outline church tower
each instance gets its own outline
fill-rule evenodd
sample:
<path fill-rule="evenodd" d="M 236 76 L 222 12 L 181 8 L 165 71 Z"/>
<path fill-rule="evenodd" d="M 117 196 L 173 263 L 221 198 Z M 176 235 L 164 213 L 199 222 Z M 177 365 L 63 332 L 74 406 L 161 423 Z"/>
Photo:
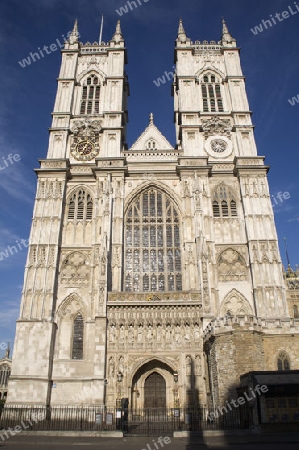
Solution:
<path fill-rule="evenodd" d="M 90 403 L 104 403 L 104 393 L 106 334 L 106 303 L 107 291 L 113 283 L 115 289 L 120 289 L 120 275 L 115 268 L 112 281 L 111 274 L 111 254 L 116 253 L 121 245 L 121 234 L 114 233 L 114 243 L 111 242 L 111 230 L 115 223 L 122 221 L 122 195 L 113 200 L 111 193 L 113 189 L 122 190 L 124 174 L 124 159 L 121 155 L 126 146 L 127 100 L 129 89 L 125 72 L 126 50 L 119 22 L 110 42 L 79 43 L 77 20 L 74 28 L 62 51 L 62 60 L 50 134 L 47 159 L 40 161 L 41 167 L 36 170 L 38 181 L 20 315 L 18 319 L 9 397 L 8 402 L 21 404 Z M 82 397 L 82 392 L 86 392 L 87 398 Z M 111 216 L 112 208 L 116 213 Z"/>
<path fill-rule="evenodd" d="M 130 408 L 168 408 L 190 406 L 215 406 L 234 396 L 241 374 L 256 370 L 276 370 L 277 359 L 282 349 L 295 364 L 299 359 L 290 337 L 299 333 L 289 315 L 282 269 L 267 179 L 268 168 L 257 152 L 238 48 L 224 21 L 221 41 L 190 41 L 180 20 L 175 47 L 175 69 L 173 87 L 176 146 L 172 146 L 158 129 L 151 114 L 148 125 L 129 150 L 126 144 L 128 82 L 125 74 L 126 50 L 119 22 L 109 43 L 79 43 L 77 22 L 63 50 L 47 158 L 40 161 L 41 167 L 37 171 L 38 182 L 20 314 L 18 321 L 8 399 L 9 404 L 76 405 L 120 405 L 122 399 L 127 399 Z"/>

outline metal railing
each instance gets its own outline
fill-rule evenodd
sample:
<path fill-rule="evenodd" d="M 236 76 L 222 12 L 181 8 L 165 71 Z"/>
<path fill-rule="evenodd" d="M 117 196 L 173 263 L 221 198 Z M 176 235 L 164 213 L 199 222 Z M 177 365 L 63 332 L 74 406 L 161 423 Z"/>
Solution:
<path fill-rule="evenodd" d="M 252 423 L 248 409 L 234 409 L 216 417 L 211 418 L 210 411 L 204 408 L 163 408 L 141 409 L 119 408 L 100 406 L 28 406 L 17 406 L 5 405 L 0 408 L 0 434 L 10 428 L 21 427 L 22 431 L 114 431 L 118 430 L 129 435 L 168 435 L 176 431 L 226 430 L 251 428 Z"/>

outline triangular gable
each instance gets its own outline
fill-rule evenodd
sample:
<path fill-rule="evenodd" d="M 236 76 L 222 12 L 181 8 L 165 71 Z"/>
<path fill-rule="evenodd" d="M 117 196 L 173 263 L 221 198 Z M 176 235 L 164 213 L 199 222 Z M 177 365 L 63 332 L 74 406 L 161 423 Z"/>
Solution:
<path fill-rule="evenodd" d="M 173 150 L 172 146 L 153 123 L 152 124 L 152 120 L 149 125 L 135 142 L 129 150 L 131 151 L 138 150 L 146 150 L 150 151 L 161 150 Z M 150 141 L 155 144 L 154 148 L 153 145 L 149 146 Z"/>

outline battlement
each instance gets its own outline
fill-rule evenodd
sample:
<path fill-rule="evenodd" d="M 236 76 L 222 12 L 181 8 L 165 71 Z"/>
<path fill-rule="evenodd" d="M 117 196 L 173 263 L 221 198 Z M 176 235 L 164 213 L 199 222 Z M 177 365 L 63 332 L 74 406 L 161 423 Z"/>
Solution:
<path fill-rule="evenodd" d="M 244 315 L 240 316 L 233 316 L 219 317 L 212 320 L 207 326 L 203 332 L 205 342 L 212 337 L 221 334 L 239 330 L 257 332 L 269 334 L 278 334 L 291 333 L 289 334 L 299 333 L 299 319 L 287 318 L 264 318 L 248 315 Z"/>

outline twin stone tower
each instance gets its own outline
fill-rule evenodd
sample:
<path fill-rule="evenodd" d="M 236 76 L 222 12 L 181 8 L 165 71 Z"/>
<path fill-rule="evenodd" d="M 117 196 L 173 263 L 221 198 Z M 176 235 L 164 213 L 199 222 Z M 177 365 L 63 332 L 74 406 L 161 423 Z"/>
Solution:
<path fill-rule="evenodd" d="M 277 359 L 283 351 L 292 368 L 299 368 L 298 336 L 299 328 L 290 317 L 267 178 L 268 167 L 264 163 L 264 156 L 258 156 L 237 44 L 224 23 L 221 41 L 190 41 L 180 20 L 175 47 L 175 71 L 172 88 L 176 138 L 176 146 L 172 146 L 156 127 L 152 114 L 148 126 L 130 149 L 126 144 L 129 86 L 125 70 L 126 48 L 119 22 L 109 43 L 79 43 L 77 23 L 63 49 L 47 157 L 36 171 L 38 180 L 20 313 L 18 321 L 7 403 L 45 405 L 101 405 L 114 406 L 119 399 L 128 398 L 130 407 L 217 406 L 233 396 L 242 374 L 256 370 L 277 370 Z"/>

